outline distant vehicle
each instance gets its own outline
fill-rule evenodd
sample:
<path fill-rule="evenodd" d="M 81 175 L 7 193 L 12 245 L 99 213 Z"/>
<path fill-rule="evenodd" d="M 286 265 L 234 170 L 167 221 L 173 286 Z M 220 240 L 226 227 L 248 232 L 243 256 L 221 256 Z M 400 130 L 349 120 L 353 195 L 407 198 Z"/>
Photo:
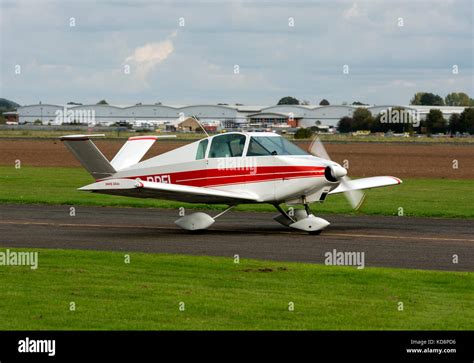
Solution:
<path fill-rule="evenodd" d="M 371 134 L 371 131 L 369 130 L 359 130 L 351 133 L 353 134 L 351 135 L 356 136 L 366 136 Z"/>
<path fill-rule="evenodd" d="M 78 190 L 96 193 L 143 198 L 166 199 L 192 203 L 225 204 L 229 207 L 214 217 L 200 212 L 181 217 L 174 223 L 187 230 L 199 230 L 209 228 L 217 218 L 239 204 L 266 203 L 272 204 L 280 213 L 274 220 L 288 227 L 316 234 L 329 225 L 328 221 L 314 216 L 308 205 L 313 202 L 323 202 L 329 194 L 344 193 L 353 208 L 359 208 L 365 195 L 360 190 L 371 188 L 400 184 L 401 180 L 395 177 L 385 176 L 364 178 L 351 181 L 347 176 L 347 170 L 331 160 L 319 140 L 313 142 L 308 153 L 278 134 L 270 132 L 233 132 L 208 137 L 146 160 L 139 162 L 159 136 L 141 136 L 129 138 L 110 163 L 91 140 L 92 135 L 71 135 L 60 138 L 97 181 Z M 280 206 L 284 204 L 304 206 L 304 210 L 297 210 L 292 213 L 286 211 Z"/>

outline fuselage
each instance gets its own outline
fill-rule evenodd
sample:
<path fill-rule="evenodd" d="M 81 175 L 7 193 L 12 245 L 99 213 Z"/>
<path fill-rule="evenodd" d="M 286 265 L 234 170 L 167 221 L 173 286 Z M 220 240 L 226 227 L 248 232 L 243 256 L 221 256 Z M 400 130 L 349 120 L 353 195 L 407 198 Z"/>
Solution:
<path fill-rule="evenodd" d="M 338 164 L 311 155 L 277 134 L 271 133 L 242 133 L 238 132 L 215 135 L 189 144 L 141 162 L 129 168 L 117 172 L 111 178 L 123 178 L 210 188 L 238 192 L 247 192 L 257 195 L 260 202 L 270 203 L 293 202 L 298 203 L 303 196 L 310 201 L 320 200 L 322 193 L 326 193 L 338 186 L 339 181 L 332 181 L 327 178 L 327 166 L 341 168 Z"/>

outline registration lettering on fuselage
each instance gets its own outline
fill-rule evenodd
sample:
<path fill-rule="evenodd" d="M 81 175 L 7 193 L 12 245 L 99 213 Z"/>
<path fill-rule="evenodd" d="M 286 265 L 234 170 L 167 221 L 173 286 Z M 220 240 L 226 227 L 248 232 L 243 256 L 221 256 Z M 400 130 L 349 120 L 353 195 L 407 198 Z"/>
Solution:
<path fill-rule="evenodd" d="M 146 177 L 146 181 L 150 182 L 163 183 L 171 184 L 171 179 L 170 175 L 154 175 L 152 176 L 148 176 Z"/>

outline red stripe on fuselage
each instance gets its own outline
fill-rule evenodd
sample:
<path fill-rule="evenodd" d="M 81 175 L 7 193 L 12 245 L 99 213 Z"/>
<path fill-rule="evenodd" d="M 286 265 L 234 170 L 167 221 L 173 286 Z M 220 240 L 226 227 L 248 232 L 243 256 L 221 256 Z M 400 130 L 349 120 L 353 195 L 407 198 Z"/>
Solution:
<path fill-rule="evenodd" d="M 250 183 L 289 179 L 315 177 L 319 177 L 323 176 L 325 167 L 301 166 L 261 166 L 263 167 L 233 169 L 204 169 L 170 173 L 156 174 L 126 177 L 130 179 L 135 179 L 139 178 L 145 181 L 158 181 L 165 177 L 170 177 L 170 183 L 175 184 L 203 187 Z"/>

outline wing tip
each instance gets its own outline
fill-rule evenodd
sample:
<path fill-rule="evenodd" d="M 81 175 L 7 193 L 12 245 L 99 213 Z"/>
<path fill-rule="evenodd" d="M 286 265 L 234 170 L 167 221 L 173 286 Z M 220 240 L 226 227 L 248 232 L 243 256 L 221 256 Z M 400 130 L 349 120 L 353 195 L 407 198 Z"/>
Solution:
<path fill-rule="evenodd" d="M 396 184 L 402 184 L 403 182 L 402 180 L 396 177 L 392 176 L 389 177 L 393 179 L 398 183 Z"/>

